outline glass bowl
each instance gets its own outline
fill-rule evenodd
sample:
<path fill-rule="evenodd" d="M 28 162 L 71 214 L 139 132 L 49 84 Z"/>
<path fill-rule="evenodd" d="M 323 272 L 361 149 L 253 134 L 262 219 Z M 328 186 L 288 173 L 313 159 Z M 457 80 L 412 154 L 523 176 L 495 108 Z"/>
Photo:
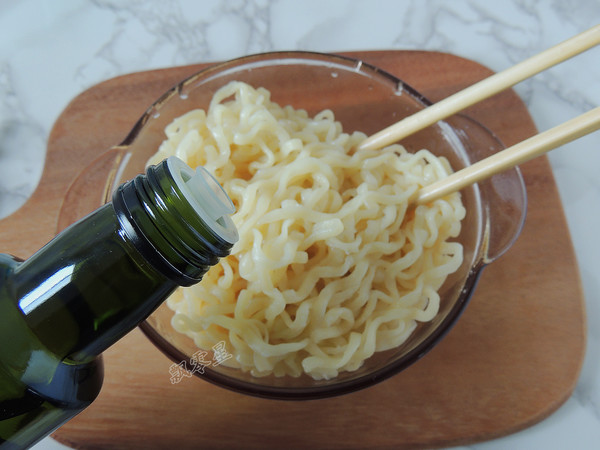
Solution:
<path fill-rule="evenodd" d="M 369 135 L 428 106 L 430 102 L 415 90 L 394 76 L 364 62 L 341 56 L 308 52 L 275 52 L 245 57 L 210 67 L 184 80 L 160 97 L 139 120 L 122 144 L 107 151 L 75 180 L 66 196 L 60 215 L 59 228 L 76 220 L 84 213 L 110 200 L 112 191 L 120 184 L 144 171 L 146 163 L 165 138 L 164 129 L 175 118 L 192 109 L 201 108 L 206 110 L 215 91 L 232 80 L 244 81 L 256 87 L 262 86 L 271 91 L 273 102 L 307 110 L 312 115 L 324 109 L 331 109 L 346 132 L 361 131 Z M 520 172 L 516 167 L 463 190 L 462 196 L 467 212 L 458 241 L 464 245 L 464 261 L 459 270 L 448 278 L 440 290 L 441 302 L 439 313 L 432 321 L 419 324 L 407 341 L 399 347 L 374 354 L 356 371 L 341 373 L 333 379 L 316 381 L 310 377 L 259 377 L 222 365 L 209 365 L 194 374 L 214 384 L 251 395 L 281 399 L 313 399 L 343 394 L 373 385 L 405 369 L 417 361 L 436 345 L 458 319 L 472 295 L 482 269 L 503 254 L 517 238 L 524 222 L 526 207 L 526 193 Z M 402 140 L 402 144 L 410 151 L 426 148 L 438 155 L 447 157 L 455 171 L 504 148 L 501 142 L 487 129 L 468 117 L 457 115 Z M 140 327 L 154 344 L 176 363 L 186 362 L 188 368 L 193 367 L 193 355 L 199 350 L 190 338 L 175 331 L 171 325 L 172 312 L 164 303 Z M 90 207 L 90 185 L 96 196 Z M 204 349 L 210 358 L 212 349 Z"/>

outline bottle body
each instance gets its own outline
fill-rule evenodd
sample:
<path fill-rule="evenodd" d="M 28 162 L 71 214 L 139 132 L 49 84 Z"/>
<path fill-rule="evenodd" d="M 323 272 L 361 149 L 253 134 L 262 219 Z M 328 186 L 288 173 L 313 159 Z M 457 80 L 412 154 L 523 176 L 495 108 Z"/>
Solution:
<path fill-rule="evenodd" d="M 60 234 L 23 263 L 7 255 L 0 255 L 0 343 L 11 343 L 0 348 L 0 448 L 26 448 L 53 431 L 87 407 L 97 396 L 101 388 L 103 375 L 101 353 L 146 317 L 177 287 L 176 283 L 156 271 L 135 249 L 123 233 L 111 203 L 107 204 Z"/>
<path fill-rule="evenodd" d="M 24 321 L 17 304 L 12 297 L 10 282 L 12 275 L 20 262 L 7 255 L 0 255 L 0 343 L 0 415 L 0 449 L 20 449 L 29 447 L 86 408 L 96 397 L 100 391 L 103 377 L 103 369 L 101 357 L 84 362 L 69 364 L 65 361 L 61 361 L 41 342 Z"/>
<path fill-rule="evenodd" d="M 228 253 L 232 243 L 221 240 L 194 212 L 170 175 L 172 170 L 165 162 L 119 188 L 110 202 L 65 230 L 24 262 L 6 255 L 0 255 L 0 448 L 27 448 L 87 407 L 99 393 L 103 375 L 101 353 L 144 320 L 178 287 L 197 283 L 209 267 Z"/>

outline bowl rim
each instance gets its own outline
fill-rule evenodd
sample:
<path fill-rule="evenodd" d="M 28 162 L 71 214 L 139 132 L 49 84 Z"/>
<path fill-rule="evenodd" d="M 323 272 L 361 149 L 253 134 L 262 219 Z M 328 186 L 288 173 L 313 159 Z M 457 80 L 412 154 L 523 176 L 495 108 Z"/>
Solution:
<path fill-rule="evenodd" d="M 398 90 L 406 91 L 413 98 L 422 103 L 424 107 L 431 106 L 432 102 L 410 85 L 388 72 L 372 64 L 349 56 L 332 53 L 298 50 L 285 50 L 251 54 L 229 60 L 215 63 L 196 72 L 179 81 L 155 100 L 140 117 L 126 136 L 117 147 L 125 147 L 132 144 L 148 121 L 158 113 L 162 105 L 176 95 L 181 96 L 185 88 L 201 77 L 222 73 L 226 69 L 253 62 L 261 61 L 266 57 L 273 61 L 285 59 L 302 59 L 306 61 L 319 58 L 334 61 L 347 68 L 349 64 L 353 64 L 357 73 L 364 68 L 376 75 L 387 79 L 396 85 Z"/>

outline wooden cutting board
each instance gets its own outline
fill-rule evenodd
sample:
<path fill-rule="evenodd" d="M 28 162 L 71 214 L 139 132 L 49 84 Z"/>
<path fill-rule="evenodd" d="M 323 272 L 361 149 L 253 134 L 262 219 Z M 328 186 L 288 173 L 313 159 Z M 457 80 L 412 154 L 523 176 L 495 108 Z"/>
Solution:
<path fill-rule="evenodd" d="M 548 161 L 544 156 L 522 166 L 529 198 L 528 216 L 521 237 L 509 252 L 484 271 L 478 289 L 462 318 L 441 344 L 411 368 L 372 388 L 341 397 L 303 402 L 287 402 L 253 398 L 222 389 L 196 378 L 185 378 L 176 385 L 169 381 L 170 362 L 137 329 L 105 353 L 106 379 L 102 393 L 93 405 L 53 435 L 59 441 L 77 448 L 271 448 L 378 448 L 431 447 L 467 444 L 512 433 L 542 420 L 558 408 L 572 393 L 582 364 L 585 344 L 585 316 L 578 270 L 564 215 Z M 120 142 L 147 107 L 170 86 L 207 65 L 201 64 L 120 76 L 92 87 L 73 100 L 59 117 L 50 135 L 44 172 L 38 189 L 22 209 L 0 223 L 0 250 L 26 257 L 54 235 L 61 202 L 69 185 L 77 174 L 107 149 Z M 392 72 L 435 102 L 491 74 L 489 70 L 474 62 L 448 54 L 412 51 L 353 52 L 349 54 Z M 469 109 L 467 113 L 494 131 L 507 146 L 537 133 L 523 102 L 510 90 Z"/>

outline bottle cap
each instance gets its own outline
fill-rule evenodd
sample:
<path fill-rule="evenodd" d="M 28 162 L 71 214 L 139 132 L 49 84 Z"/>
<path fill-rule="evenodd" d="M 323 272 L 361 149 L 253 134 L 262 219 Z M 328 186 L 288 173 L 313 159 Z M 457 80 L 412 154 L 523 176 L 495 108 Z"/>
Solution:
<path fill-rule="evenodd" d="M 235 206 L 218 181 L 203 167 L 198 167 L 195 171 L 179 158 L 172 156 L 167 159 L 167 166 L 177 186 L 204 223 L 223 239 L 231 244 L 235 243 L 239 238 L 237 230 L 230 216 L 235 212 Z"/>

